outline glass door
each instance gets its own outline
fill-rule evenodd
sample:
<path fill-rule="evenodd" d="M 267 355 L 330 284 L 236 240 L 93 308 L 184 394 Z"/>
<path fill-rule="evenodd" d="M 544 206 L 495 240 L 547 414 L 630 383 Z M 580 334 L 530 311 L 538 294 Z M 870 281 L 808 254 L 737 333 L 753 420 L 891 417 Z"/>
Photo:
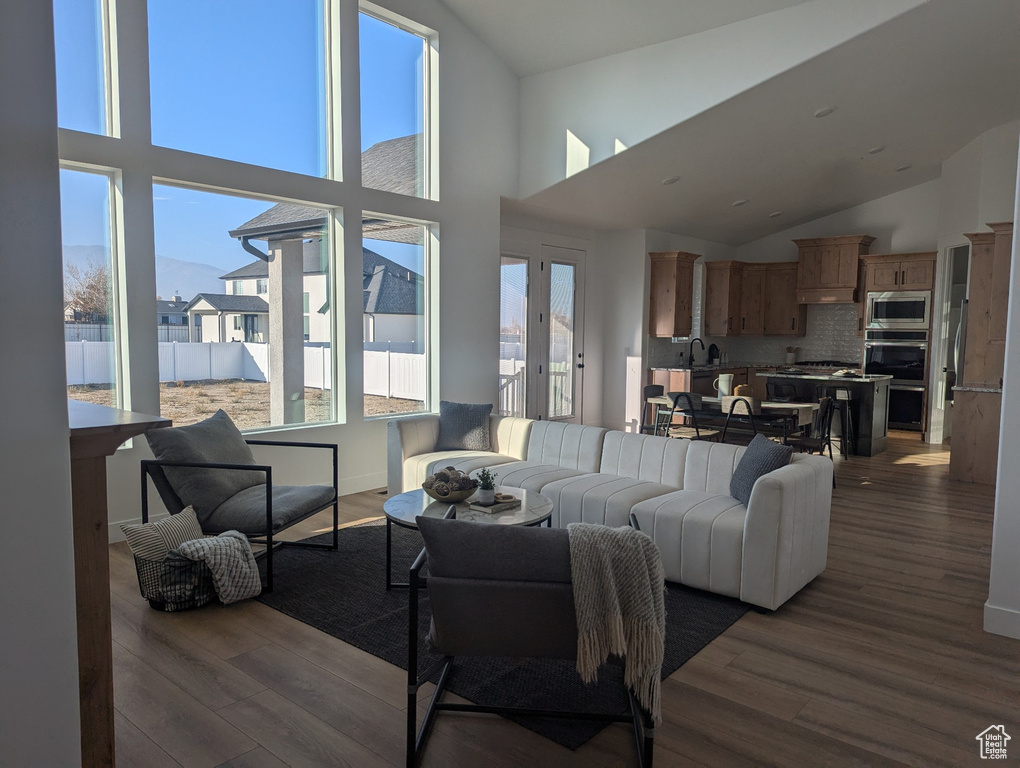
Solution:
<path fill-rule="evenodd" d="M 541 291 L 539 326 L 541 348 L 537 368 L 538 417 L 580 423 L 582 418 L 581 385 L 584 367 L 583 350 L 583 270 L 584 252 L 574 249 L 543 245 L 540 259 Z"/>
<path fill-rule="evenodd" d="M 500 277 L 500 337 L 498 410 L 501 415 L 525 417 L 526 413 L 527 391 L 527 363 L 529 298 L 528 294 L 529 276 L 529 261 L 525 258 L 502 255 Z"/>

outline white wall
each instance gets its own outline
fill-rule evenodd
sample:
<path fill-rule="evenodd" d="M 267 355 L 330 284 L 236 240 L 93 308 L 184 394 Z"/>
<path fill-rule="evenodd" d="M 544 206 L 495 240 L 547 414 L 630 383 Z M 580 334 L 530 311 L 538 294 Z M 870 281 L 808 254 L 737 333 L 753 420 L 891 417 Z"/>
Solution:
<path fill-rule="evenodd" d="M 48 2 L 5 3 L 0 11 L 0 169 L 0 271 L 0 328 L 31 329 L 31 333 L 7 331 L 0 339 L 0 397 L 5 404 L 0 445 L 0 486 L 3 490 L 3 534 L 0 552 L 0 761 L 7 767 L 80 765 L 79 717 L 73 552 L 62 319 L 62 278 L 52 6 Z"/>
<path fill-rule="evenodd" d="M 588 147 L 590 165 L 613 156 L 617 140 L 630 147 L 858 35 L 920 4 L 922 0 L 860 0 L 850 4 L 836 0 L 815 0 L 705 32 L 533 76 L 521 80 L 521 197 L 527 197 L 566 178 L 568 131 Z"/>

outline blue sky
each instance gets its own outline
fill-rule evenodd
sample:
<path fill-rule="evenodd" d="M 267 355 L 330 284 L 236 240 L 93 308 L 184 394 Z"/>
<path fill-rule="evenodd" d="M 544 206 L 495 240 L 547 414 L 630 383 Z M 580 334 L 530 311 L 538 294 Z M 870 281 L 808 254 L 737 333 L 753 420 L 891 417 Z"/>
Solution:
<path fill-rule="evenodd" d="M 325 172 L 324 61 L 321 0 L 150 0 L 148 4 L 152 130 L 154 144 L 317 176 Z M 422 48 L 421 39 L 363 14 L 360 25 L 362 114 L 362 150 L 381 141 L 421 131 L 420 72 Z M 272 205 L 262 201 L 165 186 L 154 188 L 156 252 L 160 255 L 233 269 L 252 260 L 227 233 Z M 103 133 L 102 61 L 96 0 L 54 0 L 59 124 L 64 128 Z M 62 173 L 63 237 L 66 245 L 103 244 L 105 222 L 97 221 L 96 182 L 88 174 Z M 419 248 L 374 242 L 370 247 L 418 271 Z"/>

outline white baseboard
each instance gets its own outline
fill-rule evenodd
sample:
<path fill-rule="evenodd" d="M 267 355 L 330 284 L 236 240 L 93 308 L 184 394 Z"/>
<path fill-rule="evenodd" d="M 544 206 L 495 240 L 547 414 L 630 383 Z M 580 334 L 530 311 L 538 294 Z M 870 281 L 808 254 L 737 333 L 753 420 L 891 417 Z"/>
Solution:
<path fill-rule="evenodd" d="M 983 623 L 984 631 L 1013 638 L 1020 639 L 1020 610 L 994 606 L 986 602 L 984 608 L 984 619 Z"/>

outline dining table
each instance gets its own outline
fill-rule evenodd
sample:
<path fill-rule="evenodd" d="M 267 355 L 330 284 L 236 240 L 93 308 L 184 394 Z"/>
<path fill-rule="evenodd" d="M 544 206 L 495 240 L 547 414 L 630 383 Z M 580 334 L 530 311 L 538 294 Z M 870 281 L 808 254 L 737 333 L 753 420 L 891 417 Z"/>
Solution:
<path fill-rule="evenodd" d="M 760 416 L 756 414 L 761 422 L 781 424 L 785 438 L 791 427 L 798 429 L 811 428 L 815 414 L 819 407 L 819 403 L 777 401 L 760 401 Z M 725 418 L 730 415 L 723 410 L 721 397 L 713 396 L 700 396 L 700 407 L 695 409 L 696 416 L 700 419 L 706 418 L 714 420 Z M 686 414 L 691 409 L 679 404 L 674 408 L 673 399 L 666 395 L 647 397 L 647 403 L 657 410 L 661 407 L 671 409 L 671 413 L 667 421 L 663 422 L 663 427 L 671 422 L 674 414 Z M 748 418 L 746 412 L 738 409 L 733 413 L 734 417 L 744 420 Z M 659 423 L 656 419 L 656 434 L 659 434 Z"/>

